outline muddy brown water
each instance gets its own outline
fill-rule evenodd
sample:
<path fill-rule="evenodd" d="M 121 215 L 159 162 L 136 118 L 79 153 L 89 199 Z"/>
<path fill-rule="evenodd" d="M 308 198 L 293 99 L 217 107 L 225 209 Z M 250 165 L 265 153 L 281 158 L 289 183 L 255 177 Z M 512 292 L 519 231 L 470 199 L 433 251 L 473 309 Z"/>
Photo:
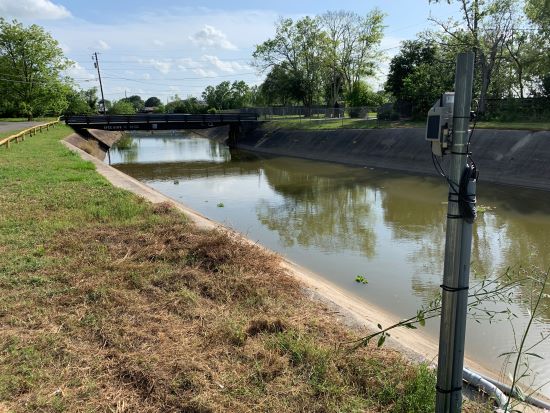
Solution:
<path fill-rule="evenodd" d="M 207 216 L 237 230 L 267 247 L 312 270 L 357 296 L 403 318 L 413 315 L 438 293 L 443 266 L 447 188 L 442 179 L 284 157 L 260 157 L 254 154 L 231 150 L 223 144 L 190 135 L 165 133 L 152 135 L 136 135 L 111 150 L 111 161 L 115 167 Z M 534 265 L 547 269 L 550 265 L 550 193 L 483 183 L 482 178 L 478 188 L 478 204 L 484 208 L 475 223 L 473 240 L 471 286 L 485 277 L 496 277 L 510 267 Z M 500 372 L 505 358 L 498 354 L 514 351 L 514 331 L 518 340 L 528 319 L 528 290 L 518 287 L 515 302 L 509 308 L 516 316 L 513 329 L 504 315 L 492 321 L 471 318 L 468 323 L 466 350 L 468 356 L 493 371 Z M 539 345 L 534 351 L 544 358 L 531 357 L 532 376 L 528 379 L 538 386 L 550 379 L 550 340 Z M 546 313 L 534 324 L 530 341 L 550 332 L 550 314 Z M 437 339 L 439 320 L 434 320 L 426 324 L 425 333 Z M 360 274 L 369 284 L 359 284 L 354 280 Z M 504 310 L 506 306 L 496 303 L 489 308 Z M 550 396 L 550 386 L 545 386 L 542 393 Z"/>

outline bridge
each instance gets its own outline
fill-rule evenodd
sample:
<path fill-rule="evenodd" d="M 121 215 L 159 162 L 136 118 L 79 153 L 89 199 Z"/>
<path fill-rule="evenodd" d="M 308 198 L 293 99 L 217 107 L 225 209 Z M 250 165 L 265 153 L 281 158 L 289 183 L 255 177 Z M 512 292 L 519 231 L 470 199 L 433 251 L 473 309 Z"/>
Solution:
<path fill-rule="evenodd" d="M 221 114 L 147 114 L 125 115 L 74 115 L 65 117 L 65 123 L 68 125 L 78 129 L 97 129 L 117 131 L 122 130 L 168 130 L 191 129 L 202 129 L 228 125 L 232 126 L 241 124 L 243 122 L 254 122 L 258 120 L 258 115 L 254 113 L 225 113 Z"/>

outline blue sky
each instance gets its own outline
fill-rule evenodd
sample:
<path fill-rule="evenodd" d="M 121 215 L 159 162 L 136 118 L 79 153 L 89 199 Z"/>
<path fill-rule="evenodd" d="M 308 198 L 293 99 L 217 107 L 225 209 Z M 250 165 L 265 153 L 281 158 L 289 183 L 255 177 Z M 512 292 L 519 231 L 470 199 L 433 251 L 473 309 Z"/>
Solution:
<path fill-rule="evenodd" d="M 138 94 L 144 97 L 157 96 L 165 101 L 176 94 L 182 97 L 193 95 L 198 97 L 208 84 L 216 84 L 224 80 L 244 80 L 251 84 L 260 84 L 264 76 L 249 65 L 254 47 L 274 34 L 274 22 L 279 16 L 297 18 L 304 16 L 320 14 L 328 10 L 344 9 L 364 14 L 376 7 L 386 14 L 384 39 L 381 45 L 387 56 L 380 64 L 377 77 L 367 80 L 377 88 L 383 83 L 389 59 L 397 52 L 400 41 L 414 38 L 417 33 L 429 27 L 428 15 L 444 18 L 453 14 L 455 8 L 444 1 L 439 4 L 430 4 L 428 0 L 347 1 L 341 2 L 320 0 L 263 2 L 245 0 L 179 1 L 159 0 L 151 1 L 135 0 L 131 1 L 109 0 L 82 1 L 70 0 L 0 0 L 0 15 L 10 19 L 15 18 L 27 24 L 35 23 L 44 27 L 59 41 L 67 56 L 76 63 L 70 73 L 84 89 L 98 84 L 91 57 L 93 52 L 98 52 L 106 99 L 115 100 L 127 95 Z"/>

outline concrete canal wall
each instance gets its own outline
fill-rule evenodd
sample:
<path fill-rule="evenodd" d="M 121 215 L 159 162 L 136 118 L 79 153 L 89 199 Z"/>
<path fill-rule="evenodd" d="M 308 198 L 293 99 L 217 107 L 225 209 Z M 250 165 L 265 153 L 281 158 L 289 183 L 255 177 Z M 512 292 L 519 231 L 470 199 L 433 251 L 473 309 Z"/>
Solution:
<path fill-rule="evenodd" d="M 229 139 L 229 126 L 191 131 L 217 141 L 227 140 L 230 145 L 237 148 L 265 154 L 296 157 L 421 174 L 436 175 L 429 146 L 424 139 L 424 128 L 418 128 L 314 130 L 283 129 L 260 124 L 260 126 L 248 125 L 241 128 L 236 139 Z M 550 131 L 541 131 L 478 129 L 473 134 L 471 148 L 474 159 L 479 168 L 481 181 L 550 191 Z M 122 136 L 120 132 L 88 130 L 73 138 L 72 144 L 101 159 L 105 158 L 106 150 Z"/>
<path fill-rule="evenodd" d="M 327 161 L 413 173 L 435 175 L 430 148 L 424 139 L 424 128 L 364 129 L 349 129 L 320 131 L 306 130 L 276 129 L 271 126 L 243 127 L 237 140 L 229 143 L 236 148 L 267 154 L 299 157 L 309 159 Z M 480 170 L 480 180 L 490 182 L 544 190 L 550 190 L 550 131 L 502 130 L 477 129 L 473 134 L 471 148 L 474 159 Z"/>

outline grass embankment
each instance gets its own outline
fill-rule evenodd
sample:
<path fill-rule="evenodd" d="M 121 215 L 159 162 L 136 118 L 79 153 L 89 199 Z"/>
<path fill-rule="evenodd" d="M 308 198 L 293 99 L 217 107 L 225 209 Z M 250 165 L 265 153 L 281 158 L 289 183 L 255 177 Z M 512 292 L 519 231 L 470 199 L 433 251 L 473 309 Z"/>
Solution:
<path fill-rule="evenodd" d="M 278 258 L 220 232 L 200 231 L 167 205 L 152 205 L 129 193 L 112 187 L 94 168 L 57 142 L 71 131 L 63 125 L 6 149 L 0 147 L 0 323 L 0 407 L 9 411 L 209 412 L 266 411 L 366 411 L 425 412 L 433 411 L 434 374 L 425 367 L 408 364 L 396 351 L 368 347 L 351 354 L 336 350 L 336 344 L 353 337 L 320 305 L 304 297 L 301 287 L 278 267 Z"/>
<path fill-rule="evenodd" d="M 375 119 L 370 120 L 345 118 L 343 119 L 334 119 L 328 118 L 326 119 L 288 119 L 274 120 L 268 123 L 272 128 L 282 128 L 306 130 L 327 130 L 350 129 L 365 129 L 388 128 L 402 128 L 425 127 L 425 122 L 420 121 L 378 121 Z M 544 130 L 550 130 L 550 122 L 504 122 L 478 121 L 475 128 L 484 129 L 527 130 L 537 131 Z"/>

